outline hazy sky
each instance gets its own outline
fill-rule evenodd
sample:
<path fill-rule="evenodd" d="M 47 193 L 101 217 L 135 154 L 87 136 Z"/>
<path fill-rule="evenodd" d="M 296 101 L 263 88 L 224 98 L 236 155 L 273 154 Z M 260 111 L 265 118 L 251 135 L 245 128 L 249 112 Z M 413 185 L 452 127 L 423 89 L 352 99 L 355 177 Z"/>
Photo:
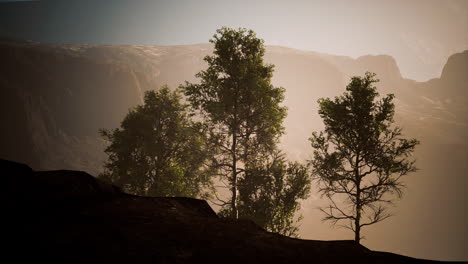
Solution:
<path fill-rule="evenodd" d="M 220 26 L 245 27 L 252 29 L 269 44 L 286 46 L 301 49 L 355 57 L 368 54 L 388 54 L 395 57 L 404 77 L 420 80 L 438 77 L 449 55 L 468 49 L 468 1 L 446 0 L 391 1 L 361 0 L 325 1 L 299 0 L 279 1 L 269 0 L 259 1 L 247 0 L 227 1 L 217 0 L 121 1 L 117 0 L 107 1 L 69 1 L 54 0 L 29 2 L 19 1 L 4 1 L 0 6 L 0 35 L 56 43 L 138 44 L 177 45 L 183 44 L 206 43 Z"/>

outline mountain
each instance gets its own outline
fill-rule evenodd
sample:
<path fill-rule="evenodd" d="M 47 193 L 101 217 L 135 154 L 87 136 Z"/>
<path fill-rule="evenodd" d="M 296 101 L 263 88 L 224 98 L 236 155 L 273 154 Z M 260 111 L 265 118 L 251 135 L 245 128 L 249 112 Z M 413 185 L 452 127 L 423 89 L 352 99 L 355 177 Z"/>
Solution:
<path fill-rule="evenodd" d="M 0 65 L 2 97 L 0 116 L 5 127 L 1 134 L 2 157 L 29 162 L 33 166 L 38 168 L 59 167 L 78 168 L 95 172 L 101 165 L 103 144 L 97 138 L 97 128 L 102 127 L 112 127 L 118 125 L 123 115 L 133 106 L 141 102 L 142 91 L 151 88 L 145 76 L 140 75 L 127 67 L 96 60 L 50 46 L 31 43 L 17 43 L 3 42 L 0 46 L 2 61 Z"/>
<path fill-rule="evenodd" d="M 52 263 L 145 263 L 195 263 L 219 261 L 225 263 L 328 263 L 414 263 L 427 264 L 436 262 L 412 258 L 390 253 L 373 251 L 352 241 L 323 241 L 294 239 L 266 231 L 248 220 L 237 220 L 225 218 L 219 218 L 205 201 L 189 198 L 176 197 L 170 198 L 134 196 L 121 192 L 119 188 L 105 183 L 84 172 L 76 171 L 34 171 L 26 165 L 0 159 L 0 168 L 3 178 L 3 184 L 9 184 L 6 193 L 10 199 L 3 208 L 11 216 L 7 218 L 9 228 L 3 234 L 4 240 L 10 242 L 6 245 L 6 255 L 11 254 L 16 261 L 24 262 L 31 260 Z M 18 193 L 16 189 L 21 189 L 26 192 Z"/>
<path fill-rule="evenodd" d="M 426 258 L 450 260 L 467 260 L 468 214 L 466 209 L 468 178 L 466 174 L 468 170 L 468 91 L 467 75 L 468 51 L 450 56 L 440 77 L 423 83 L 402 78 L 396 60 L 387 55 L 371 55 L 353 58 L 273 46 L 267 46 L 265 61 L 275 65 L 273 84 L 286 88 L 285 104 L 288 108 L 288 115 L 285 121 L 286 131 L 281 143 L 289 158 L 301 161 L 310 160 L 312 150 L 308 141 L 312 131 L 323 130 L 322 120 L 317 113 L 317 100 L 322 97 L 332 97 L 342 94 L 351 76 L 373 71 L 381 81 L 377 85 L 380 94 L 394 93 L 396 97 L 396 124 L 403 127 L 404 136 L 418 138 L 421 142 L 415 154 L 419 171 L 406 177 L 406 194 L 394 210 L 396 216 L 364 231 L 367 239 L 362 242 L 370 248 Z M 0 40 L 0 86 L 2 93 L 0 100 L 2 129 L 0 133 L 0 158 L 23 162 L 38 170 L 65 169 L 82 170 L 97 175 L 106 157 L 103 152 L 106 143 L 98 135 L 99 128 L 116 128 L 130 108 L 140 103 L 145 90 L 156 89 L 165 83 L 174 88 L 185 81 L 196 82 L 195 74 L 206 67 L 203 57 L 211 53 L 213 48 L 208 44 L 182 46 L 94 45 L 59 45 L 20 41 Z M 350 232 L 331 228 L 320 221 L 321 216 L 315 208 L 323 203 L 313 191 L 310 199 L 303 202 L 301 213 L 305 216 L 300 232 L 302 237 L 326 240 L 349 238 Z"/>

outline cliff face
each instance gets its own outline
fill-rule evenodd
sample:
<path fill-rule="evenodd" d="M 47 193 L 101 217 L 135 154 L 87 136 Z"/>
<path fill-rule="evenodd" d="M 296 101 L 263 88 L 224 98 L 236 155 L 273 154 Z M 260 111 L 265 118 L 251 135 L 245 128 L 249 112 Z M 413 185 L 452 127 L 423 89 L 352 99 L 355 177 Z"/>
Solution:
<path fill-rule="evenodd" d="M 459 95 L 468 96 L 467 83 L 468 85 L 468 75 L 466 69 L 468 69 L 468 49 L 466 51 L 452 55 L 449 58 L 446 65 L 444 67 L 440 78 L 443 83 L 440 88 L 442 91 L 449 90 L 451 95 L 457 96 Z"/>
<path fill-rule="evenodd" d="M 52 263 L 103 263 L 195 263 L 219 261 L 225 263 L 311 263 L 410 263 L 432 263 L 425 261 L 388 253 L 372 251 L 352 241 L 323 241 L 294 239 L 267 232 L 250 221 L 218 218 L 216 214 L 204 200 L 178 197 L 170 198 L 142 197 L 125 194 L 116 187 L 102 182 L 86 173 L 77 171 L 33 171 L 28 166 L 0 159 L 0 170 L 2 174 L 2 183 L 8 185 L 6 193 L 10 199 L 3 207 L 8 214 L 8 228 L 2 238 L 10 243 L 6 245 L 7 254 L 13 254 L 15 260 L 21 262 L 31 260 Z M 22 194 L 18 195 L 17 189 L 23 190 Z"/>
<path fill-rule="evenodd" d="M 61 168 L 71 167 L 95 171 L 100 165 L 91 161 L 102 161 L 102 143 L 98 138 L 98 129 L 116 127 L 129 108 L 141 102 L 142 90 L 150 87 L 144 76 L 125 66 L 93 60 L 88 57 L 44 45 L 27 43 L 14 44 L 8 43 L 0 43 L 0 55 L 2 59 L 0 66 L 0 83 L 2 94 L 0 115 L 5 128 L 0 136 L 3 157 L 30 162 L 35 168 Z"/>

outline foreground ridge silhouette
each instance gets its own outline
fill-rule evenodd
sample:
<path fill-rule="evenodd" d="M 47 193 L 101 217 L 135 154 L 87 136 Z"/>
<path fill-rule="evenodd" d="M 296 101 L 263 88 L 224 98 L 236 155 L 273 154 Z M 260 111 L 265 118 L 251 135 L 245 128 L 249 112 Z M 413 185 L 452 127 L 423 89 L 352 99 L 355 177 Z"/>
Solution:
<path fill-rule="evenodd" d="M 183 263 L 220 261 L 224 263 L 397 263 L 442 263 L 437 261 L 422 260 L 389 253 L 372 251 L 352 241 L 323 241 L 295 239 L 268 232 L 248 220 L 219 218 L 206 201 L 190 198 L 141 197 L 124 193 L 117 187 L 103 182 L 85 172 L 64 170 L 52 171 L 34 171 L 27 165 L 0 159 L 0 168 L 2 179 L 4 198 L 4 215 L 8 222 L 5 229 L 4 241 L 9 241 L 6 252 L 15 256 L 17 262 L 29 259 L 40 261 L 70 263 Z"/>

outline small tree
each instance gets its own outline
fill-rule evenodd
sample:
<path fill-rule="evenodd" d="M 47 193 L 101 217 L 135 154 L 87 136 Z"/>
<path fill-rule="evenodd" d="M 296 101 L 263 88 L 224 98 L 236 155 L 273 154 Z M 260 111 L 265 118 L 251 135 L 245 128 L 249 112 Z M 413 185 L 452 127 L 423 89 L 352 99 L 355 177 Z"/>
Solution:
<path fill-rule="evenodd" d="M 200 80 L 199 84 L 187 83 L 182 87 L 189 101 L 212 129 L 210 136 L 210 142 L 217 146 L 217 152 L 212 161 L 221 178 L 227 178 L 231 189 L 232 197 L 230 201 L 224 201 L 222 205 L 231 207 L 231 217 L 238 218 L 237 202 L 238 198 L 238 181 L 245 173 L 245 164 L 254 161 L 259 154 L 272 151 L 284 130 L 282 123 L 286 115 L 286 108 L 279 105 L 284 100 L 284 89 L 272 86 L 271 81 L 273 66 L 263 64 L 263 58 L 265 51 L 262 40 L 257 38 L 254 32 L 243 29 L 236 30 L 224 27 L 219 29 L 210 41 L 214 46 L 214 55 L 203 58 L 208 64 L 208 68 L 196 75 Z"/>
<path fill-rule="evenodd" d="M 300 204 L 298 200 L 305 199 L 309 196 L 311 181 L 308 167 L 297 162 L 287 162 L 283 154 L 277 151 L 258 164 L 246 168 L 245 176 L 239 182 L 239 217 L 251 219 L 260 226 L 271 232 L 279 233 L 284 235 L 297 237 L 298 228 L 297 224 L 303 216 L 295 217 L 296 212 L 300 209 Z"/>
<path fill-rule="evenodd" d="M 204 169 L 203 164 L 210 152 L 206 148 L 206 134 L 201 123 L 191 121 L 187 111 L 187 105 L 180 103 L 181 95 L 178 90 L 171 92 L 167 86 L 163 86 L 159 91 L 146 91 L 143 104 L 131 109 L 122 122 L 121 127 L 113 130 L 101 130 L 101 135 L 111 143 L 104 151 L 109 155 L 109 159 L 105 164 L 105 172 L 101 174 L 102 178 L 122 187 L 128 192 L 139 195 L 156 196 L 186 196 L 190 197 L 203 196 L 203 187 L 209 187 L 211 182 L 208 174 Z"/>
<path fill-rule="evenodd" d="M 319 113 L 325 123 L 325 131 L 318 133 L 314 132 L 310 140 L 314 149 L 314 156 L 311 162 L 313 169 L 313 177 L 319 182 L 319 192 L 330 200 L 329 206 L 320 210 L 325 214 L 324 220 L 328 220 L 335 224 L 339 221 L 348 221 L 344 226 L 355 232 L 355 241 L 359 243 L 361 238 L 361 228 L 377 223 L 391 216 L 385 206 L 394 202 L 393 196 L 401 197 L 403 185 L 401 177 L 416 170 L 414 163 L 409 157 L 419 142 L 415 139 L 406 139 L 402 138 L 401 128 L 397 127 L 392 128 L 394 112 L 393 95 L 389 95 L 376 102 L 378 94 L 373 84 L 379 81 L 374 78 L 375 74 L 367 72 L 364 77 L 352 77 L 343 95 L 331 100 L 327 98 L 319 100 Z M 338 203 L 340 195 L 343 200 L 342 204 Z"/>

